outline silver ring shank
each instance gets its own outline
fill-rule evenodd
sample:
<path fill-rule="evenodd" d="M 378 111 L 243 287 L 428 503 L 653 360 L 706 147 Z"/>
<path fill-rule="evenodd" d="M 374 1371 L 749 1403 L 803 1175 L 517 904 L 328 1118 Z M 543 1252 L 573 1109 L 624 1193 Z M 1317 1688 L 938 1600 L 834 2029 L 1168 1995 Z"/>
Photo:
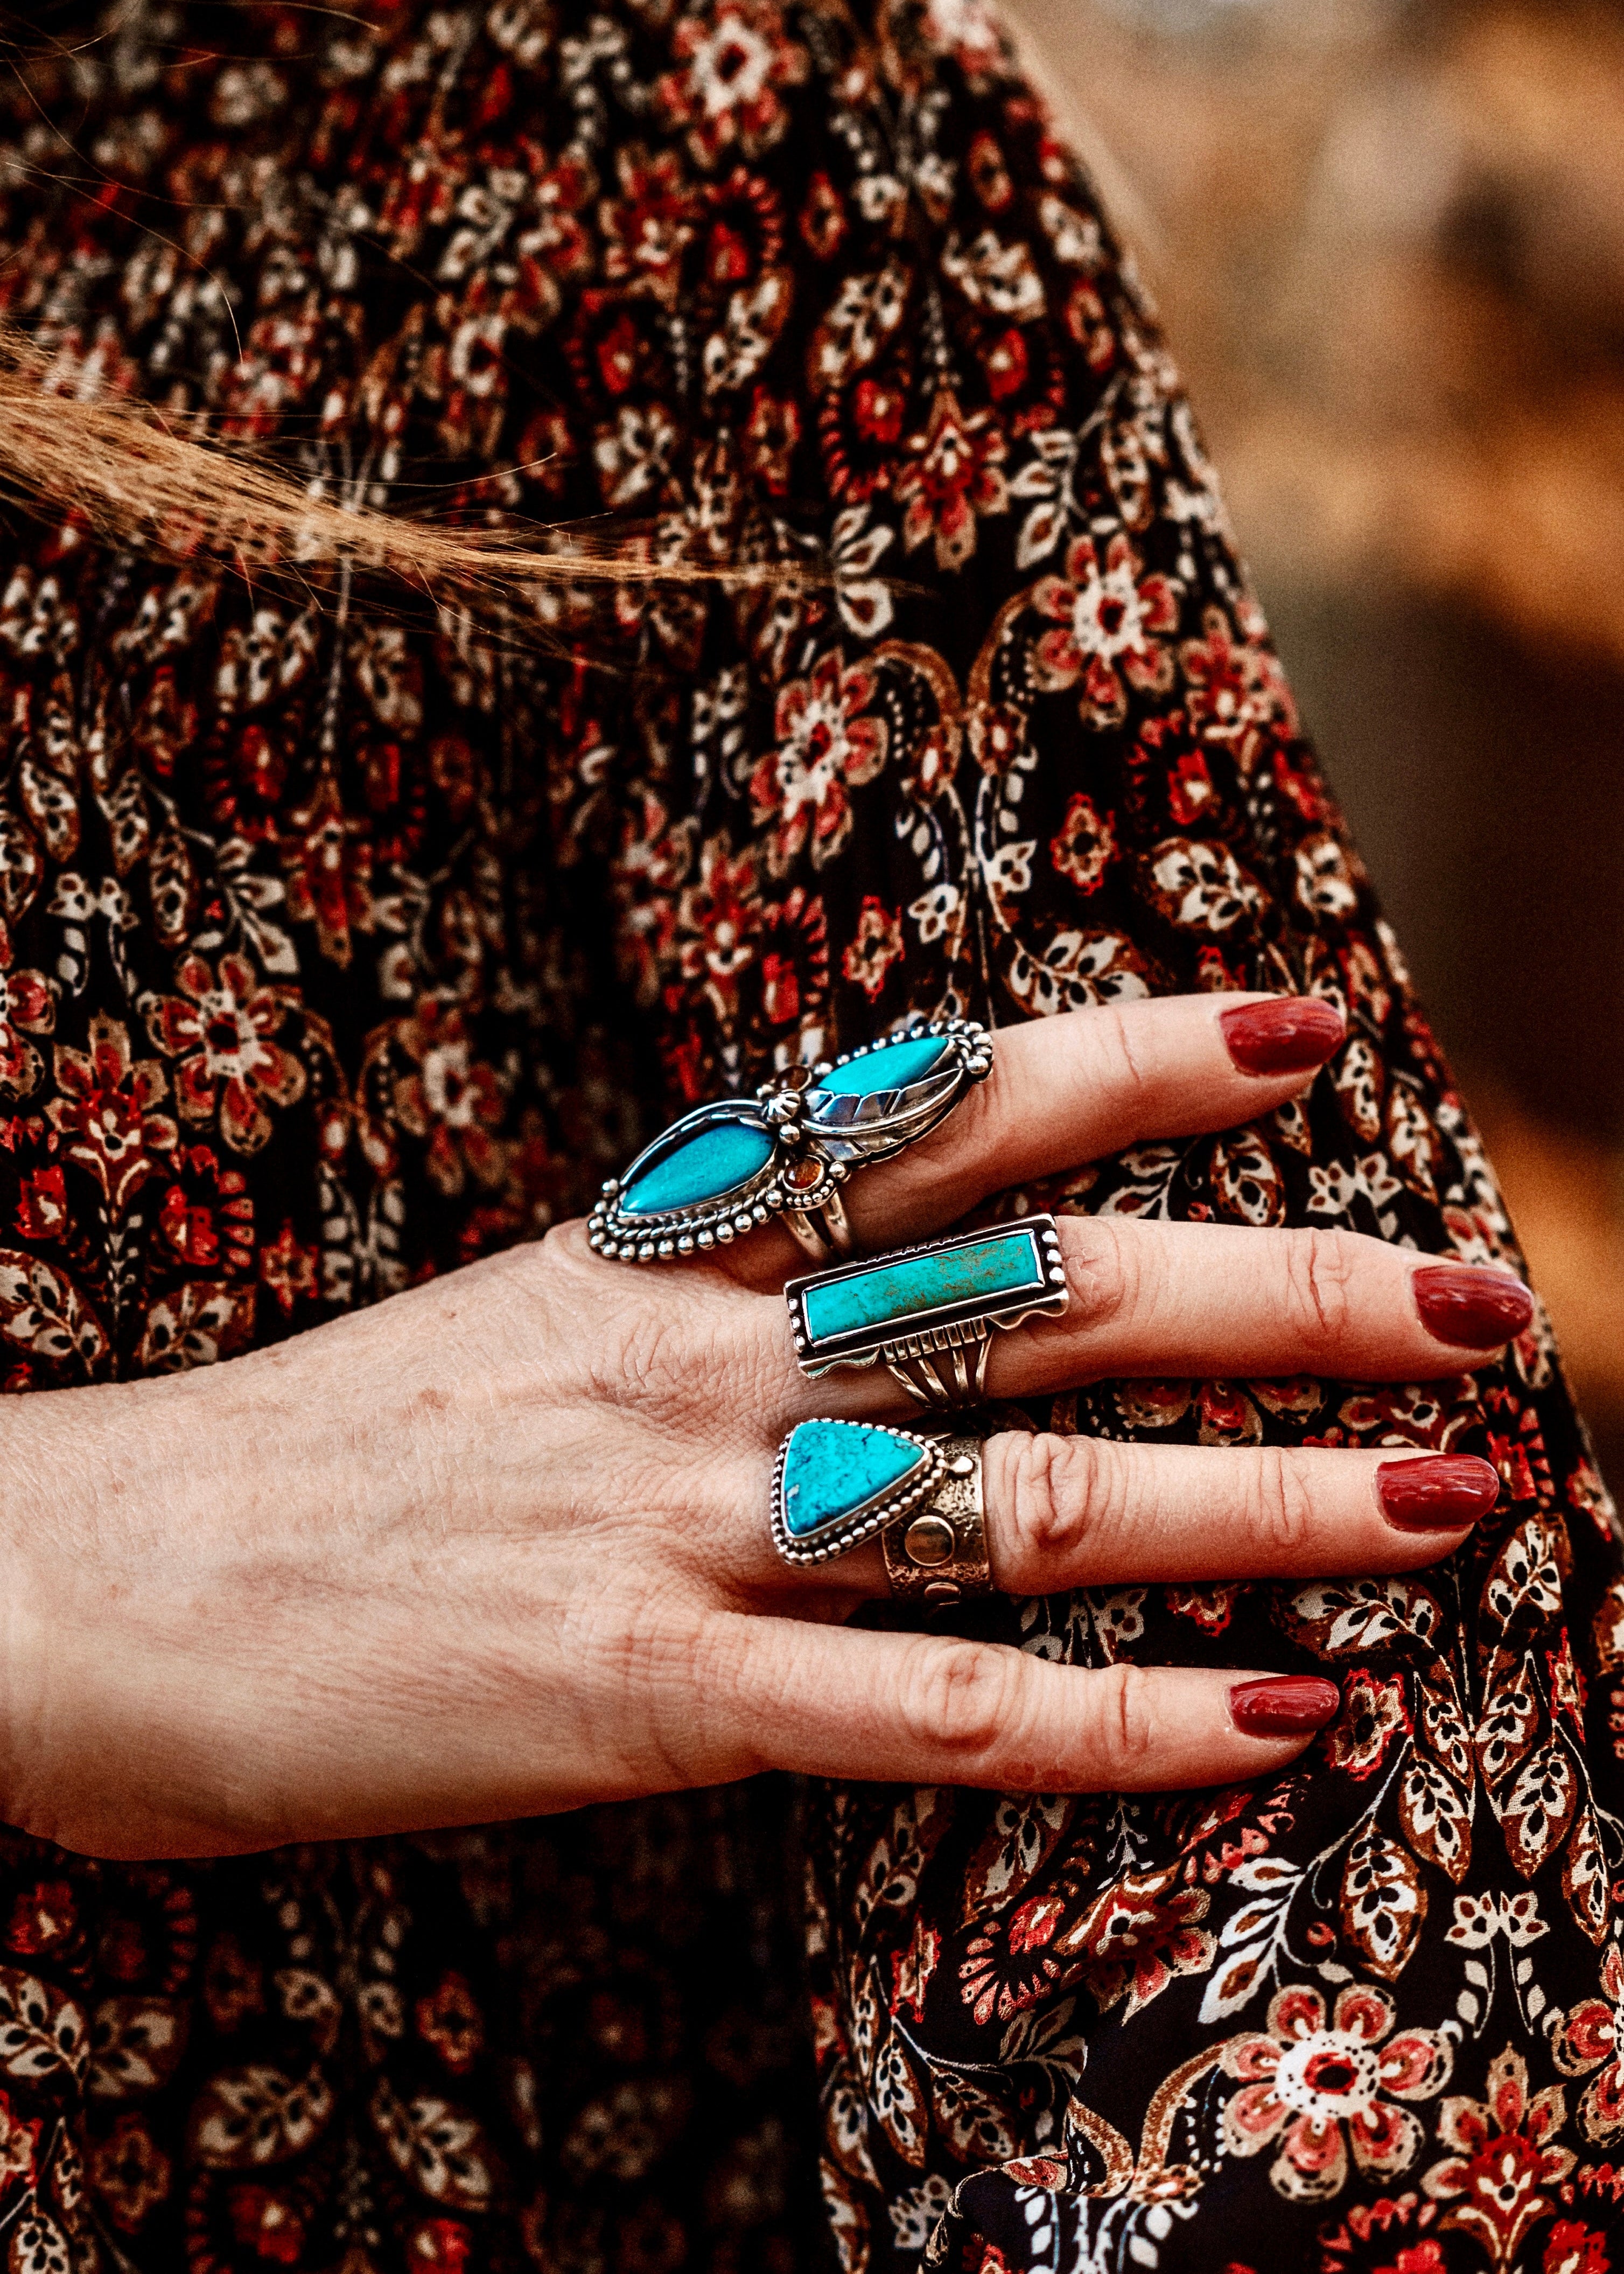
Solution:
<path fill-rule="evenodd" d="M 994 1586 L 986 1540 L 982 1443 L 977 1438 L 952 1437 L 944 1442 L 947 1472 L 931 1498 L 914 1515 L 889 1525 L 881 1535 L 891 1591 L 895 1598 L 939 1609 L 992 1592 Z"/>
<path fill-rule="evenodd" d="M 836 1188 L 824 1204 L 814 1209 L 786 1209 L 782 1220 L 812 1262 L 822 1264 L 853 1253 L 853 1236 L 840 1192 Z"/>
<path fill-rule="evenodd" d="M 991 1340 L 985 1329 L 960 1328 L 883 1346 L 881 1355 L 897 1382 L 920 1404 L 932 1411 L 950 1412 L 981 1402 L 985 1394 L 985 1381 Z"/>

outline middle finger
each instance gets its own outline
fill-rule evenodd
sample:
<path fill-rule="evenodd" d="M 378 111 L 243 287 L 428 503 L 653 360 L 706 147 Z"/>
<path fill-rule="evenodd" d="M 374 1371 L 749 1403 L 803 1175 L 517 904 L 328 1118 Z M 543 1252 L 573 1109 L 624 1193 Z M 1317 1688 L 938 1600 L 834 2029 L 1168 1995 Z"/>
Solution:
<path fill-rule="evenodd" d="M 1102 1377 L 1272 1378 L 1302 1374 L 1365 1381 L 1427 1380 L 1470 1370 L 1529 1326 L 1534 1304 L 1527 1288 L 1509 1272 L 1428 1259 L 1360 1233 L 1301 1228 L 1269 1230 L 1101 1216 L 1061 1218 L 1058 1231 L 1069 1304 L 1063 1316 L 993 1334 L 985 1385 L 989 1397 L 1016 1397 L 1072 1388 Z M 783 1299 L 763 1294 L 754 1309 L 765 1374 L 784 1380 L 783 1421 L 828 1410 L 862 1415 L 906 1408 L 908 1400 L 882 1363 L 831 1370 L 813 1380 L 798 1374 Z"/>

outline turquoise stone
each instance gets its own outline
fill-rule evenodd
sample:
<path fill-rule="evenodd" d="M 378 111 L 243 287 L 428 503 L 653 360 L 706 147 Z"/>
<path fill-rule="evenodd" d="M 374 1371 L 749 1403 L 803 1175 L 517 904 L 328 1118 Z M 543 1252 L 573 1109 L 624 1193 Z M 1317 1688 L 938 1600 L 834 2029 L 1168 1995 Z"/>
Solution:
<path fill-rule="evenodd" d="M 807 1287 L 802 1299 L 807 1333 L 814 1346 L 855 1331 L 899 1326 L 914 1316 L 959 1302 L 1046 1286 L 1043 1263 L 1036 1239 L 1026 1232 L 994 1234 L 983 1240 L 941 1253 L 927 1252 Z"/>
<path fill-rule="evenodd" d="M 805 1539 L 852 1515 L 898 1487 L 931 1459 L 928 1448 L 884 1427 L 816 1420 L 801 1424 L 793 1431 L 786 1454 L 782 1481 L 782 1506 L 786 1530 L 796 1540 Z"/>
<path fill-rule="evenodd" d="M 816 1088 L 831 1094 L 864 1096 L 882 1091 L 903 1089 L 923 1079 L 936 1065 L 949 1046 L 941 1035 L 902 1040 L 876 1049 L 817 1081 Z"/>
<path fill-rule="evenodd" d="M 774 1151 L 773 1136 L 758 1126 L 739 1121 L 721 1121 L 703 1129 L 640 1175 L 635 1173 L 620 1200 L 622 1212 L 633 1216 L 658 1214 L 703 1202 L 717 1201 L 750 1181 L 766 1164 Z"/>

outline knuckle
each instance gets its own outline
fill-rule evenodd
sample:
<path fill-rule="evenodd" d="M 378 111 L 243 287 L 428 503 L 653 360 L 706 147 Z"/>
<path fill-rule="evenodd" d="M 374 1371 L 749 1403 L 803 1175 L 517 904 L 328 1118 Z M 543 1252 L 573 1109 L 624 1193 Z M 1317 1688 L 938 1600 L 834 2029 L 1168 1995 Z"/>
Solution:
<path fill-rule="evenodd" d="M 1246 1517 L 1252 1536 L 1258 1547 L 1290 1566 L 1307 1547 L 1312 1532 L 1313 1514 L 1311 1497 L 1299 1465 L 1289 1454 L 1277 1448 L 1260 1449 L 1251 1464 Z"/>
<path fill-rule="evenodd" d="M 1286 1232 L 1284 1255 L 1285 1298 L 1289 1322 L 1312 1348 L 1333 1349 L 1346 1333 L 1350 1315 L 1358 1247 L 1347 1233 L 1325 1230 L 1299 1227 Z"/>
<path fill-rule="evenodd" d="M 1063 1253 L 1071 1298 L 1084 1324 L 1092 1329 L 1130 1321 L 1139 1314 L 1144 1302 L 1146 1255 L 1143 1242 L 1136 1239 L 1123 1224 L 1110 1218 L 1067 1218 Z"/>
<path fill-rule="evenodd" d="M 1136 1047 L 1132 1021 L 1116 1006 L 1102 1006 L 1090 1013 L 1090 1031 L 1097 1058 L 1097 1073 L 1129 1110 L 1143 1104 L 1152 1088 L 1148 1069 Z"/>
<path fill-rule="evenodd" d="M 1041 1566 L 1067 1542 L 1069 1497 L 1061 1486 L 1059 1473 L 1064 1462 L 1063 1442 L 1049 1434 L 1023 1439 L 1014 1480 L 1011 1512 L 1014 1540 L 1021 1566 Z"/>
<path fill-rule="evenodd" d="M 618 1410 L 635 1410 L 640 1418 L 656 1426 L 691 1427 L 695 1415 L 717 1411 L 729 1371 L 729 1353 L 720 1346 L 715 1324 L 693 1306 L 638 1303 L 617 1311 L 605 1321 L 585 1365 L 590 1388 L 596 1398 Z"/>
<path fill-rule="evenodd" d="M 1094 1675 L 1092 1691 L 1094 1752 L 1104 1773 L 1100 1781 L 1129 1785 L 1139 1781 L 1153 1757 L 1157 1741 L 1154 1683 L 1144 1669 L 1120 1664 Z"/>
<path fill-rule="evenodd" d="M 1064 1575 L 1085 1544 L 1101 1530 L 1114 1532 L 1123 1521 L 1125 1496 L 1123 1450 L 1106 1441 L 1043 1434 L 1021 1440 L 1012 1490 L 1011 1526 L 1018 1574 L 1045 1588 Z"/>
<path fill-rule="evenodd" d="M 626 1605 L 590 1607 L 571 1635 L 572 1650 L 591 1697 L 604 1705 L 603 1719 L 607 1727 L 635 1733 L 632 1743 L 637 1781 L 658 1781 L 658 1788 L 680 1789 L 703 1781 L 711 1765 L 712 1715 L 695 1703 L 726 1698 L 736 1673 L 722 1622 L 699 1618 L 674 1591 L 655 1599 L 651 1593 L 630 1616 Z"/>
<path fill-rule="evenodd" d="M 985 1758 L 1009 1736 L 1019 1654 L 975 1642 L 924 1642 L 914 1653 L 904 1683 L 900 1712 L 908 1735 L 921 1744 L 944 1750 L 966 1768 Z"/>
<path fill-rule="evenodd" d="M 670 1318 L 660 1311 L 637 1308 L 611 1320 L 593 1358 L 591 1369 L 593 1388 L 608 1404 L 646 1405 L 664 1396 L 673 1368 L 673 1325 Z"/>
<path fill-rule="evenodd" d="M 586 1220 L 581 1216 L 557 1221 L 543 1233 L 538 1245 L 551 1264 L 560 1267 L 594 1266 L 598 1260 L 593 1254 L 589 1243 Z"/>

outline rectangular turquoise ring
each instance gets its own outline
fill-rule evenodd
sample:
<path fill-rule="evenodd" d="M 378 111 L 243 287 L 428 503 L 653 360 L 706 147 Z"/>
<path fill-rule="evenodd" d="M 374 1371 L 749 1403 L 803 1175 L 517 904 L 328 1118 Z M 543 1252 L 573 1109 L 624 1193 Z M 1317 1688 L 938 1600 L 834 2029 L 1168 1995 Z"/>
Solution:
<path fill-rule="evenodd" d="M 1066 1311 L 1069 1291 L 1056 1222 L 1044 1214 L 806 1276 L 789 1282 L 785 1289 L 797 1361 L 806 1375 L 815 1379 L 835 1368 L 884 1363 L 916 1402 L 940 1410 L 974 1404 L 983 1395 L 991 1329 L 1011 1329 L 1037 1316 L 1057 1316 Z"/>

